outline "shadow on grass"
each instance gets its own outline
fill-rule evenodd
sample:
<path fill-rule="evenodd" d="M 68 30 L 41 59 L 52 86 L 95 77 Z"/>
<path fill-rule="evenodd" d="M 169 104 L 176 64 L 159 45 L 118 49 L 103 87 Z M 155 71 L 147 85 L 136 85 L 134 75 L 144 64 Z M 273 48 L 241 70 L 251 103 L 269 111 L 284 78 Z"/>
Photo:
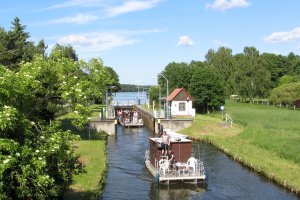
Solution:
<path fill-rule="evenodd" d="M 66 131 L 66 130 L 70 130 L 73 133 L 80 136 L 82 140 L 106 140 L 107 138 L 107 134 L 103 132 L 97 132 L 93 129 L 90 129 L 89 131 L 89 125 L 85 125 L 82 130 L 81 130 L 77 128 L 71 123 L 72 119 L 63 119 L 62 121 L 61 119 L 62 125 L 62 129 Z"/>
<path fill-rule="evenodd" d="M 92 129 L 89 130 L 89 125 L 85 125 L 82 130 L 77 128 L 71 123 L 72 119 L 68 118 L 69 119 L 65 119 L 61 120 L 62 124 L 61 124 L 63 131 L 70 130 L 73 134 L 80 135 L 82 141 L 83 140 L 107 140 L 108 135 L 106 133 L 102 132 L 99 133 Z M 75 200 L 95 199 L 99 199 L 101 195 L 101 190 L 103 187 L 103 183 L 101 180 L 105 178 L 102 177 L 100 181 L 99 186 L 96 190 L 84 190 L 81 188 L 75 185 L 73 189 L 70 188 L 65 191 L 63 198 L 65 200 L 70 200 L 77 199 Z M 81 162 L 79 158 L 79 163 L 81 164 L 79 173 L 86 173 L 85 166 L 84 162 Z M 105 173 L 101 175 L 104 177 Z"/>
<path fill-rule="evenodd" d="M 67 200 L 83 200 L 98 199 L 100 198 L 99 193 L 99 191 L 95 192 L 96 191 L 75 191 L 71 189 L 68 189 L 64 194 L 64 198 L 62 199 Z"/>

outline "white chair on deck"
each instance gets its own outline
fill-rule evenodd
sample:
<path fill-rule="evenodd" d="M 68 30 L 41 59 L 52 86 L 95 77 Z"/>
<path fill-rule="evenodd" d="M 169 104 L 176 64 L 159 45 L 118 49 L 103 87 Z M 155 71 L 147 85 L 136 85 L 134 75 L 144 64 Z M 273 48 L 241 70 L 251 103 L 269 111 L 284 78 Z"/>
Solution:
<path fill-rule="evenodd" d="M 167 174 L 165 173 L 169 171 L 169 169 L 170 163 L 168 159 L 167 158 L 163 158 L 159 160 L 159 171 L 162 171 L 164 176 Z"/>
<path fill-rule="evenodd" d="M 192 169 L 194 174 L 195 174 L 196 170 L 197 159 L 193 158 L 195 157 L 190 157 L 187 162 L 186 164 L 187 168 L 187 170 Z"/>

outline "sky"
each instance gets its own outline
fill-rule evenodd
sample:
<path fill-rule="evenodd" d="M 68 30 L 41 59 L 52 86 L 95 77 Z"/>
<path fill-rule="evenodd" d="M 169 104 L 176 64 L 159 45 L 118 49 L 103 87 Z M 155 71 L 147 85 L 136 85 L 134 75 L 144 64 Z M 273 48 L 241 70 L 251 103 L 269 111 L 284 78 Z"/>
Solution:
<path fill-rule="evenodd" d="M 69 44 L 73 46 L 79 58 L 87 61 L 92 58 L 101 58 L 106 66 L 112 67 L 118 74 L 121 84 L 136 84 L 141 85 L 156 84 L 158 74 L 162 72 L 167 65 L 172 62 L 191 62 L 192 60 L 203 61 L 209 49 L 217 50 L 221 46 L 232 48 L 233 54 L 242 53 L 245 46 L 255 46 L 261 53 L 265 52 L 286 55 L 291 52 L 300 55 L 300 0 L 294 0 L 53 0 L 49 1 L 35 0 L 1 0 L 0 15 L 0 27 L 10 31 L 14 17 L 19 17 L 22 25 L 26 25 L 26 31 L 30 33 L 30 41 L 37 42 L 43 38 L 48 46 L 48 54 L 56 43 L 63 45 Z"/>

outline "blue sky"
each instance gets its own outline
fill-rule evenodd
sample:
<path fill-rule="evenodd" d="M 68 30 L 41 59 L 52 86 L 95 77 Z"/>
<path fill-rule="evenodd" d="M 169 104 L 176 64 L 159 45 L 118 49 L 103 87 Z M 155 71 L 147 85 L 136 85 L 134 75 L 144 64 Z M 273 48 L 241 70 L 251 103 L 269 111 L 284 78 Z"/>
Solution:
<path fill-rule="evenodd" d="M 80 59 L 88 60 L 99 56 L 104 61 L 105 65 L 113 67 L 119 75 L 121 83 L 143 84 L 155 84 L 153 77 L 162 71 L 169 62 L 189 62 L 193 60 L 204 60 L 205 53 L 210 49 L 217 49 L 221 46 L 226 46 L 232 49 L 234 54 L 242 52 L 245 46 L 255 46 L 261 53 L 266 52 L 287 55 L 290 51 L 299 54 L 300 50 L 300 0 L 294 0 L 54 0 L 50 1 L 30 0 L 1 0 L 0 15 L 0 26 L 9 31 L 14 17 L 18 16 L 31 36 L 30 40 L 37 42 L 41 39 L 45 39 L 50 51 L 55 43 L 70 44 L 74 47 Z"/>

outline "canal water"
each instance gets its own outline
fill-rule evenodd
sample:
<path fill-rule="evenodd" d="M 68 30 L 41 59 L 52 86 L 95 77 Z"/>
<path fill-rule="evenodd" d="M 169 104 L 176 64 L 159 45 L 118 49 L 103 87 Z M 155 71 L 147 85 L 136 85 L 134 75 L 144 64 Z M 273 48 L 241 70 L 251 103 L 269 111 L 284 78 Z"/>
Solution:
<path fill-rule="evenodd" d="M 225 200 L 229 199 L 248 200 L 269 200 L 277 199 L 292 200 L 299 199 L 295 195 L 268 181 L 262 177 L 235 162 L 224 154 L 209 144 L 203 143 L 193 143 L 193 153 L 196 158 L 200 158 L 204 162 L 208 179 L 204 182 L 200 184 L 185 184 L 155 185 L 153 178 L 144 165 L 144 157 L 145 151 L 149 148 L 148 137 L 153 136 L 152 131 L 147 128 L 124 128 L 119 125 L 116 136 L 109 136 L 107 146 L 108 144 L 109 170 L 106 185 L 101 199 L 110 200 L 141 200 L 145 199 L 156 200 L 189 200 L 198 199 L 213 200 L 218 199 Z"/>

